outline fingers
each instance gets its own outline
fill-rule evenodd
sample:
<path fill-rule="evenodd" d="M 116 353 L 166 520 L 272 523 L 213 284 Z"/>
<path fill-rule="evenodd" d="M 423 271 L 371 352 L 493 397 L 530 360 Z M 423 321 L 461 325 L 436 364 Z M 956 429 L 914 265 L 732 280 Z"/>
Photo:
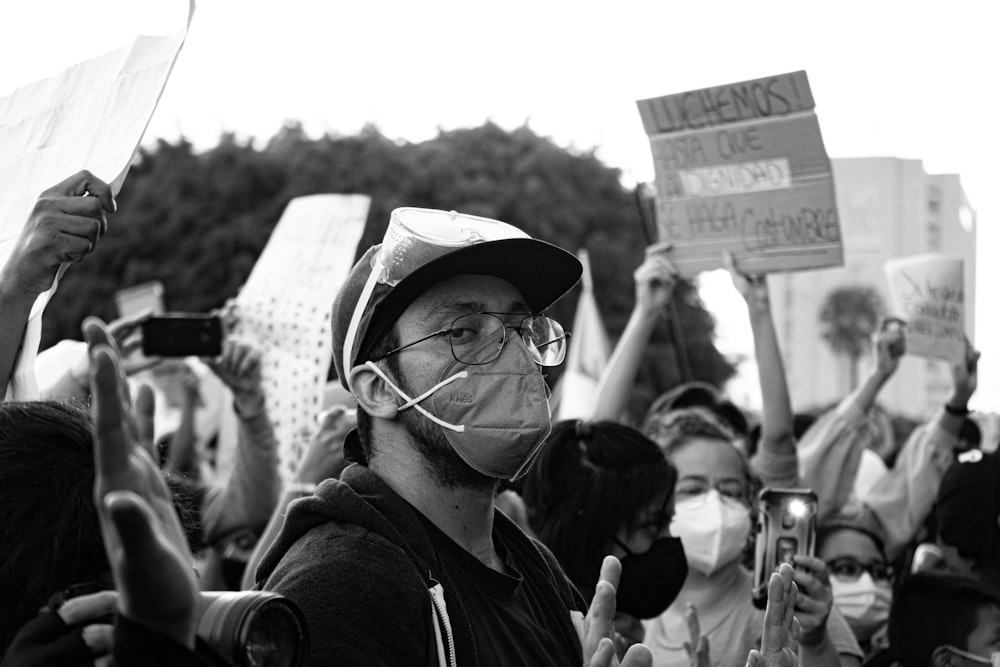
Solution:
<path fill-rule="evenodd" d="M 760 652 L 756 650 L 751 650 L 749 653 L 746 665 L 746 667 L 764 667 L 764 661 L 762 656 Z"/>
<path fill-rule="evenodd" d="M 642 644 L 635 644 L 629 648 L 621 662 L 621 667 L 652 667 L 653 657 L 649 648 Z"/>
<path fill-rule="evenodd" d="M 673 246 L 672 242 L 666 241 L 654 243 L 646 247 L 645 252 L 645 257 L 647 260 L 655 256 L 662 256 L 668 254 L 670 250 L 672 250 Z"/>
<path fill-rule="evenodd" d="M 688 603 L 684 614 L 684 618 L 687 625 L 688 631 L 692 646 L 698 647 L 700 637 L 701 639 L 700 625 L 697 611 L 693 604 Z"/>
<path fill-rule="evenodd" d="M 72 598 L 64 602 L 60 607 L 57 612 L 60 617 L 69 626 L 84 624 L 94 620 L 114 613 L 118 599 L 117 591 L 109 590 Z"/>
<path fill-rule="evenodd" d="M 134 412 L 136 423 L 136 430 L 140 445 L 156 459 L 154 446 L 155 438 L 155 394 L 150 386 L 144 384 L 139 386 L 134 406 Z"/>
<path fill-rule="evenodd" d="M 129 445 L 124 424 L 123 408 L 118 385 L 118 374 L 112 350 L 106 345 L 101 344 L 91 351 L 91 361 L 92 421 L 98 485 L 128 469 Z"/>
<path fill-rule="evenodd" d="M 113 626 L 109 624 L 97 624 L 87 626 L 82 629 L 82 637 L 84 642 L 94 655 L 106 655 L 110 653 L 113 645 Z"/>
<path fill-rule="evenodd" d="M 104 498 L 104 504 L 110 515 L 112 524 L 124 552 L 124 557 L 128 562 L 139 565 L 150 562 L 155 562 L 159 552 L 158 538 L 154 526 L 158 522 L 152 510 L 144 500 L 136 494 L 128 491 L 112 491 Z"/>
<path fill-rule="evenodd" d="M 614 644 L 611 639 L 604 637 L 599 642 L 588 667 L 610 667 L 615 656 Z"/>
<path fill-rule="evenodd" d="M 616 590 L 620 580 L 621 572 L 621 563 L 615 556 L 607 556 L 603 559 L 599 580 L 599 582 L 606 582 L 610 584 L 613 590 Z"/>
<path fill-rule="evenodd" d="M 43 196 L 59 195 L 66 196 L 81 196 L 87 194 L 94 196 L 100 203 L 105 212 L 114 212 L 118 209 L 110 186 L 87 170 L 83 170 L 73 175 L 44 192 Z"/>
<path fill-rule="evenodd" d="M 595 662 L 601 644 L 607 641 L 613 656 L 614 652 L 614 625 L 616 588 L 621 574 L 621 565 L 617 558 L 608 555 L 603 561 L 599 579 L 595 589 L 595 593 L 585 620 L 584 655 L 593 655 L 595 660 L 592 664 L 607 664 Z"/>

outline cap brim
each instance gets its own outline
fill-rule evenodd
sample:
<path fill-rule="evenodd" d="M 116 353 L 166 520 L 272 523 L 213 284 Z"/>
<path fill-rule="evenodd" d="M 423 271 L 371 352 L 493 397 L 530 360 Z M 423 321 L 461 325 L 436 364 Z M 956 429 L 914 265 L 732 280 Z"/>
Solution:
<path fill-rule="evenodd" d="M 520 291 L 532 312 L 539 313 L 545 310 L 577 284 L 582 273 L 582 265 L 576 256 L 557 246 L 536 239 L 520 238 L 486 242 L 459 249 L 438 258 L 414 271 L 396 285 L 374 308 L 371 322 L 365 335 L 367 347 L 391 325 L 415 299 L 432 286 L 453 276 L 466 274 L 495 276 L 507 281 Z"/>

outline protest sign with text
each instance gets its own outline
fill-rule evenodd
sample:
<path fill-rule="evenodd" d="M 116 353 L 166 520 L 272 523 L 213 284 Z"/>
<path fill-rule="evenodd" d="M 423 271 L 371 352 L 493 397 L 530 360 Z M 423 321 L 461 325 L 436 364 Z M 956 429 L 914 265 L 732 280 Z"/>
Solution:
<path fill-rule="evenodd" d="M 315 417 L 320 412 L 332 355 L 331 313 L 335 297 L 352 266 L 369 211 L 370 197 L 363 195 L 322 194 L 296 198 L 289 203 L 236 301 L 238 323 L 233 334 L 254 343 L 263 353 L 262 370 L 267 407 L 279 444 L 280 471 L 286 481 L 290 478 L 316 426 Z M 220 475 L 225 476 L 231 463 L 235 441 L 220 435 L 219 452 Z"/>
<path fill-rule="evenodd" d="M 802 71 L 636 102 L 650 140 L 656 173 L 657 224 L 660 240 L 674 244 L 670 257 L 684 276 L 691 276 L 702 270 L 721 268 L 723 251 L 731 251 L 743 272 L 751 274 L 835 266 L 843 264 L 842 243 L 830 161 L 825 151 L 806 74 Z"/>
<path fill-rule="evenodd" d="M 190 0 L 186 25 L 173 34 L 161 37 L 139 36 L 131 44 L 74 65 L 55 76 L 21 87 L 0 101 L 0 180 L 5 184 L 0 190 L 0 268 L 7 262 L 39 194 L 84 168 L 110 184 L 115 195 L 119 192 L 135 152 L 156 107 L 186 37 L 196 5 Z M 41 316 L 67 264 L 62 265 L 50 290 L 39 296 L 32 309 L 8 395 L 23 400 L 37 397 L 34 365 L 41 334 Z M 39 39 L 44 37 L 44 26 L 39 27 Z M 19 27 L 29 31 L 32 26 Z"/>
<path fill-rule="evenodd" d="M 893 313 L 906 321 L 906 352 L 919 356 L 955 362 L 965 358 L 964 263 L 962 259 L 935 254 L 929 254 L 891 260 L 885 265 L 890 291 Z"/>

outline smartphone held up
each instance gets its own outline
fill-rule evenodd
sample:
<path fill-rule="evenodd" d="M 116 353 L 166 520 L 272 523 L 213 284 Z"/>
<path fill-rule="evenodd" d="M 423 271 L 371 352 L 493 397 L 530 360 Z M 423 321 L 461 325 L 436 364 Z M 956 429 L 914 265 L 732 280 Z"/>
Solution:
<path fill-rule="evenodd" d="M 778 489 L 766 488 L 759 493 L 754 575 L 752 593 L 754 605 L 761 609 L 765 608 L 767 600 L 767 589 L 771 574 L 784 562 L 794 565 L 793 558 L 798 555 L 814 556 L 818 502 L 816 494 L 808 489 Z"/>
<path fill-rule="evenodd" d="M 152 357 L 185 357 L 189 356 L 208 357 L 216 357 L 222 353 L 223 329 L 221 320 L 217 315 L 185 313 L 168 313 L 162 315 L 151 317 L 142 323 L 142 351 L 144 355 Z"/>

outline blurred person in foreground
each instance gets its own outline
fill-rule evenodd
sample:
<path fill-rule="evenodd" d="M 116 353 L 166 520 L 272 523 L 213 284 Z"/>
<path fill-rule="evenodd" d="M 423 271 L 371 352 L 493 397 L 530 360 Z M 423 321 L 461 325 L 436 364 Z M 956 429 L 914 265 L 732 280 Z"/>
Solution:
<path fill-rule="evenodd" d="M 547 391 L 541 369 L 564 360 L 566 333 L 543 312 L 578 281 L 582 267 L 573 255 L 500 222 L 451 212 L 406 208 L 393 211 L 383 244 L 370 248 L 353 268 L 336 298 L 333 312 L 334 354 L 338 377 L 358 400 L 358 429 L 344 445 L 352 464 L 337 479 L 322 482 L 314 495 L 291 504 L 282 531 L 257 570 L 258 583 L 295 601 L 307 616 L 313 639 L 311 664 L 419 665 L 454 664 L 599 665 L 618 664 L 614 643 L 615 590 L 621 567 L 616 558 L 606 558 L 589 611 L 549 550 L 529 538 L 492 505 L 500 483 L 523 475 L 551 430 Z M 648 650 L 634 645 L 623 659 L 623 665 L 648 665 Z"/>
<path fill-rule="evenodd" d="M 901 587 L 892 606 L 888 629 L 892 652 L 901 667 L 971 667 L 1000 664 L 1000 595 L 993 589 L 975 580 L 957 575 L 940 573 L 918 573 L 909 578 Z"/>
<path fill-rule="evenodd" d="M 630 427 L 610 422 L 565 421 L 555 424 L 543 450 L 525 478 L 522 494 L 528 511 L 528 521 L 535 534 L 553 552 L 576 587 L 589 601 L 604 556 L 609 553 L 621 559 L 622 573 L 617 593 L 616 630 L 627 644 L 642 642 L 644 632 L 641 621 L 659 616 L 671 604 L 686 579 L 688 568 L 680 539 L 670 535 L 669 529 L 673 514 L 673 497 L 677 474 L 655 443 Z"/>

